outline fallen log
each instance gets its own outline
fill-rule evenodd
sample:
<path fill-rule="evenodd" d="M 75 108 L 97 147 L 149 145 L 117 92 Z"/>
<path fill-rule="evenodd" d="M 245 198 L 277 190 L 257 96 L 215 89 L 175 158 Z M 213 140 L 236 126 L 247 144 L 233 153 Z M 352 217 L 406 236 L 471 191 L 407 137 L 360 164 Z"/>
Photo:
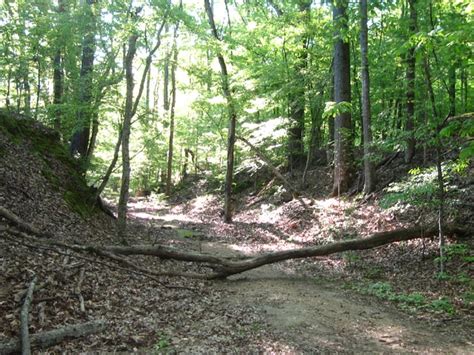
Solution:
<path fill-rule="evenodd" d="M 203 263 L 213 270 L 213 273 L 205 275 L 194 273 L 183 273 L 179 272 L 159 273 L 148 272 L 157 276 L 175 276 L 210 279 L 222 279 L 232 275 L 244 272 L 261 266 L 291 259 L 325 256 L 345 251 L 370 249 L 397 242 L 421 238 L 429 238 L 438 235 L 438 225 L 419 226 L 376 233 L 366 238 L 353 239 L 319 246 L 271 252 L 255 256 L 220 257 L 215 255 L 184 251 L 171 247 L 160 245 L 112 246 L 70 245 L 65 243 L 42 239 L 41 242 L 46 242 L 53 245 L 71 249 L 78 252 L 87 252 L 109 258 L 130 267 L 140 268 L 127 260 L 123 259 L 118 255 L 145 255 L 154 256 L 165 259 Z M 447 225 L 444 233 L 447 235 L 472 236 L 474 231 L 455 225 Z M 26 225 L 25 222 L 19 221 Z"/>
<path fill-rule="evenodd" d="M 68 338 L 74 338 L 81 337 L 99 332 L 105 330 L 107 323 L 101 319 L 89 322 L 66 326 L 62 328 L 35 334 L 31 336 L 31 346 L 34 348 L 46 348 L 57 344 Z M 0 343 L 0 355 L 12 354 L 21 351 L 22 345 L 20 340 L 16 339 Z"/>
<path fill-rule="evenodd" d="M 292 259 L 325 256 L 341 252 L 352 250 L 361 250 L 370 249 L 397 242 L 421 238 L 429 238 L 438 234 L 438 229 L 437 224 L 432 226 L 421 226 L 384 232 L 376 233 L 366 238 L 348 240 L 320 246 L 293 249 L 275 252 L 271 252 L 253 257 L 248 257 L 242 256 L 234 258 L 225 258 L 203 254 L 182 251 L 175 249 L 170 254 L 170 247 L 156 246 L 139 246 L 117 247 L 113 246 L 105 247 L 107 251 L 117 254 L 130 255 L 150 255 L 184 261 L 196 261 L 214 264 L 211 267 L 215 272 L 207 276 L 208 279 L 218 279 L 223 278 L 259 267 L 264 265 Z M 456 234 L 460 235 L 473 234 L 458 226 L 451 225 L 446 227 L 446 234 L 451 235 Z"/>

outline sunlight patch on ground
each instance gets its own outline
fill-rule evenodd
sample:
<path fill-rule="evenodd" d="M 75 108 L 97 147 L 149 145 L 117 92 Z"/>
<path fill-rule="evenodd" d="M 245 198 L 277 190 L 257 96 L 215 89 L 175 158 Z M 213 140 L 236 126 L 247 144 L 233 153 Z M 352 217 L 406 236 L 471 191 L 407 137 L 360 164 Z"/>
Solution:
<path fill-rule="evenodd" d="M 197 197 L 193 200 L 191 205 L 194 210 L 194 212 L 201 212 L 205 210 L 210 202 L 215 199 L 215 196 L 211 195 L 202 195 L 204 196 L 199 196 Z"/>
<path fill-rule="evenodd" d="M 270 204 L 262 204 L 261 206 L 261 210 L 260 215 L 258 221 L 261 223 L 269 223 L 273 224 L 280 220 L 283 212 L 281 208 L 273 209 L 276 207 Z"/>
<path fill-rule="evenodd" d="M 161 220 L 162 218 L 163 217 L 153 214 L 152 214 L 145 212 L 129 212 L 129 215 L 138 218 L 148 220 Z"/>
<path fill-rule="evenodd" d="M 367 334 L 372 338 L 376 340 L 381 344 L 382 344 L 393 349 L 401 349 L 406 348 L 406 344 L 404 342 L 403 337 L 407 330 L 407 329 L 400 325 L 388 325 L 388 326 L 381 328 L 366 330 L 366 334 Z"/>
<path fill-rule="evenodd" d="M 177 221 L 180 222 L 196 222 L 196 220 L 192 218 L 185 214 L 164 214 L 166 215 L 161 215 L 156 218 L 164 221 L 167 222 Z"/>
<path fill-rule="evenodd" d="M 228 246 L 233 250 L 237 251 L 243 254 L 248 255 L 256 252 L 254 247 L 253 249 L 251 245 L 239 245 L 233 244 Z"/>
<path fill-rule="evenodd" d="M 263 353 L 268 354 L 276 354 L 280 353 L 287 354 L 294 354 L 298 353 L 298 352 L 296 348 L 284 343 L 276 341 L 272 341 L 274 342 L 265 342 L 263 345 L 262 343 Z"/>

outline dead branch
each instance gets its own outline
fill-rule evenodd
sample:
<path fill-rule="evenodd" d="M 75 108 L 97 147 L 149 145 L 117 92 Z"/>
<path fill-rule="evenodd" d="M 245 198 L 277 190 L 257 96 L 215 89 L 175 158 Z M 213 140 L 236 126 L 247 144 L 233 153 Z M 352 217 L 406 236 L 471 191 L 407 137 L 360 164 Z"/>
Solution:
<path fill-rule="evenodd" d="M 294 197 L 298 199 L 298 200 L 302 205 L 305 209 L 309 209 L 307 205 L 299 195 L 299 193 L 295 187 L 285 178 L 263 153 L 256 147 L 246 139 L 240 136 L 236 136 L 236 140 L 237 139 L 241 141 L 249 147 L 258 157 L 260 159 L 267 165 L 268 165 L 276 177 L 277 177 L 284 183 L 285 187 L 291 191 Z"/>
<path fill-rule="evenodd" d="M 47 302 L 43 300 L 43 301 L 38 303 L 38 317 L 39 323 L 42 327 L 44 325 L 46 320 L 45 311 L 45 302 Z"/>
<path fill-rule="evenodd" d="M 53 237 L 51 234 L 43 232 L 39 230 L 30 224 L 22 220 L 17 216 L 13 213 L 7 209 L 1 206 L 0 207 L 0 217 L 4 217 L 6 219 L 12 224 L 19 229 L 24 232 L 30 233 L 35 235 L 39 237 Z"/>
<path fill-rule="evenodd" d="M 79 300 L 80 306 L 80 311 L 83 313 L 85 313 L 85 308 L 84 299 L 81 292 L 81 288 L 84 278 L 85 273 L 85 269 L 83 266 L 80 270 L 78 282 L 75 289 L 75 293 Z"/>
<path fill-rule="evenodd" d="M 57 344 L 67 338 L 76 338 L 96 333 L 105 330 L 107 322 L 100 320 L 90 321 L 90 322 L 71 325 L 62 328 L 35 334 L 31 336 L 31 346 L 34 348 L 46 348 Z M 19 340 L 11 340 L 9 341 L 0 343 L 0 354 L 5 355 L 19 352 L 23 346 Z"/>
<path fill-rule="evenodd" d="M 23 304 L 21 308 L 20 317 L 20 323 L 21 345 L 21 350 L 23 355 L 31 355 L 31 347 L 29 333 L 29 312 L 33 297 L 33 293 L 35 286 L 37 278 L 35 274 L 28 288 Z"/>
<path fill-rule="evenodd" d="M 82 252 L 104 257 L 117 263 L 124 266 L 112 265 L 102 261 L 84 257 L 85 256 L 75 255 L 75 257 L 97 264 L 116 269 L 125 271 L 129 273 L 146 277 L 155 281 L 164 287 L 172 289 L 192 289 L 188 287 L 167 285 L 160 281 L 157 277 L 186 277 L 191 278 L 204 279 L 206 276 L 194 273 L 168 272 L 155 272 L 139 266 L 119 256 L 101 249 L 99 247 L 90 245 L 86 246 L 78 245 L 73 245 L 43 238 L 39 239 L 31 237 L 27 234 L 15 230 L 10 228 L 11 229 L 6 229 L 6 232 L 21 238 L 29 240 L 34 239 L 35 242 L 57 247 L 69 249 L 78 252 Z M 65 254 L 57 250 L 53 250 L 58 254 Z M 36 246 L 30 245 L 28 247 L 34 247 Z"/>

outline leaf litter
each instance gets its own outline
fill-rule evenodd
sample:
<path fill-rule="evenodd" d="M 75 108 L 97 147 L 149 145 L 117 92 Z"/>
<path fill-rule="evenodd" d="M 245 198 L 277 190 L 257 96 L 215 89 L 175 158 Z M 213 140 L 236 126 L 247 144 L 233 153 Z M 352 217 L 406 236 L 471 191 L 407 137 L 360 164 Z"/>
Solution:
<path fill-rule="evenodd" d="M 207 353 L 224 352 L 397 352 L 401 351 L 463 353 L 474 351 L 472 335 L 466 325 L 472 323 L 472 308 L 457 307 L 457 314 L 448 318 L 429 314 L 406 314 L 392 305 L 346 288 L 347 282 L 364 279 L 369 271 L 377 270 L 377 278 L 388 280 L 400 290 L 422 290 L 434 299 L 444 293 L 460 294 L 465 286 L 433 281 L 433 258 L 437 244 L 416 241 L 392 245 L 351 255 L 336 255 L 321 259 L 294 260 L 267 266 L 218 282 L 164 277 L 157 281 L 119 269 L 108 261 L 92 256 L 87 259 L 80 255 L 17 240 L 5 232 L 0 240 L 0 340 L 19 336 L 19 313 L 22 297 L 34 272 L 39 279 L 31 310 L 30 332 L 34 333 L 95 319 L 106 319 L 109 323 L 106 332 L 85 338 L 71 339 L 46 350 L 50 352 L 118 351 Z M 357 204 L 350 200 L 317 198 L 308 211 L 297 201 L 275 203 L 264 200 L 252 205 L 242 197 L 233 224 L 222 223 L 220 199 L 213 195 L 201 195 L 191 199 L 167 204 L 139 198 L 130 204 L 129 243 L 163 243 L 191 250 L 232 255 L 239 253 L 249 254 L 321 244 L 399 227 L 410 222 L 395 213 L 380 209 L 376 203 Z M 71 210 L 64 200 L 64 191 L 56 187 L 41 172 L 43 161 L 32 155 L 27 142 L 17 144 L 0 135 L 2 147 L 11 153 L 2 157 L 0 168 L 0 204 L 41 230 L 53 232 L 64 242 L 111 244 L 115 243 L 115 221 L 98 213 L 85 217 Z M 136 259 L 153 271 L 168 270 L 204 271 L 203 266 L 142 256 Z M 84 273 L 81 288 L 85 311 L 81 311 L 77 290 L 82 268 Z M 66 180 L 60 164 L 50 158 L 55 174 Z M 186 237 L 177 235 L 173 226 L 195 232 Z"/>

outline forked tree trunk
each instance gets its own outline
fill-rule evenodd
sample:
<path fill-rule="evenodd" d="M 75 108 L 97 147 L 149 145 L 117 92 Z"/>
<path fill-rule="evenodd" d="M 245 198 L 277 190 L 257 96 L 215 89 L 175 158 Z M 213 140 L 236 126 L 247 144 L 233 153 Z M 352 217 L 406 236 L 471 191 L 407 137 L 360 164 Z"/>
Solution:
<path fill-rule="evenodd" d="M 145 65 L 141 79 L 139 89 L 137 95 L 134 100 L 133 93 L 134 85 L 133 62 L 136 52 L 136 47 L 138 35 L 134 33 L 129 36 L 128 45 L 128 49 L 124 61 L 124 65 L 126 77 L 126 97 L 122 130 L 122 182 L 120 191 L 120 195 L 118 207 L 118 236 L 120 241 L 125 242 L 127 219 L 127 207 L 129 196 L 130 175 L 131 171 L 130 166 L 130 161 L 129 144 L 131 129 L 131 121 L 136 112 L 145 87 L 146 77 L 152 63 L 153 56 L 161 44 L 161 34 L 168 17 L 169 12 L 168 9 L 164 16 L 163 21 L 157 33 L 157 41 L 155 45 L 148 54 L 145 61 Z"/>

